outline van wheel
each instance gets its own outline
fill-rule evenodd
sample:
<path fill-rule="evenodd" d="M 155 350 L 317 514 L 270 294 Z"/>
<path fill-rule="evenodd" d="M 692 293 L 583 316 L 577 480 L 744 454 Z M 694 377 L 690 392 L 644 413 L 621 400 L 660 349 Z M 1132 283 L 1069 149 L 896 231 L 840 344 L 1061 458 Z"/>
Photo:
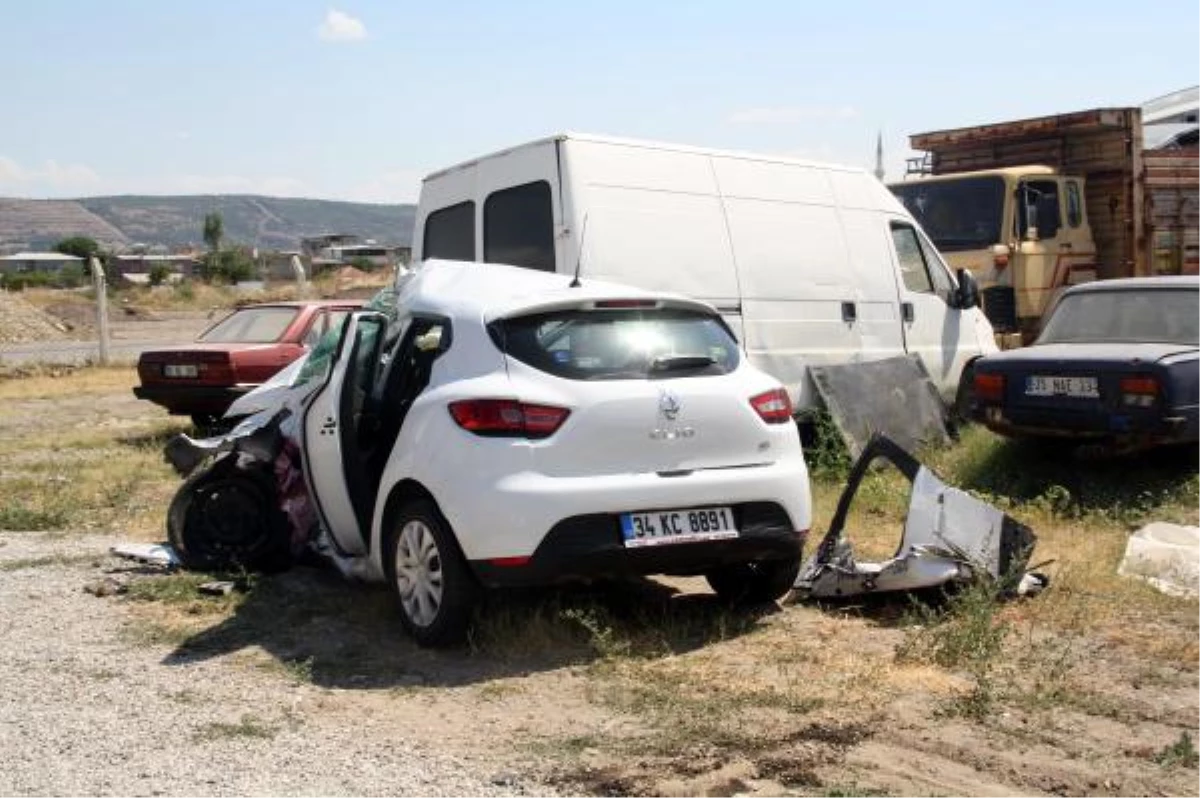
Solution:
<path fill-rule="evenodd" d="M 422 646 L 442 646 L 461 642 L 465 637 L 476 595 L 477 587 L 450 527 L 432 502 L 419 499 L 404 505 L 394 520 L 388 535 L 385 551 L 385 570 L 400 611 L 400 620 L 407 632 Z"/>
<path fill-rule="evenodd" d="M 801 566 L 800 557 L 783 560 L 740 563 L 721 567 L 705 574 L 709 584 L 721 600 L 733 604 L 753 605 L 777 601 L 788 593 L 796 581 Z"/>

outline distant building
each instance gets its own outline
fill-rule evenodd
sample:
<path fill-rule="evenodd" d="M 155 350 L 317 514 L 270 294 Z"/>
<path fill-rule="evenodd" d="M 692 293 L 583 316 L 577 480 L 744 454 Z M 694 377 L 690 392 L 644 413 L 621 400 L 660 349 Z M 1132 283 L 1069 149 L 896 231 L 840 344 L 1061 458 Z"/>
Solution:
<path fill-rule="evenodd" d="M 84 267 L 84 260 L 79 257 L 56 252 L 21 252 L 12 255 L 0 257 L 0 273 L 24 273 L 40 271 L 57 273 L 67 266 Z"/>
<path fill-rule="evenodd" d="M 334 247 L 351 246 L 362 243 L 361 238 L 354 234 L 327 234 L 319 236 L 301 238 L 301 255 L 308 259 L 323 257 Z"/>
<path fill-rule="evenodd" d="M 349 265 L 368 263 L 375 268 L 391 268 L 399 264 L 408 265 L 411 260 L 411 248 L 381 245 L 371 240 L 364 240 L 354 234 L 331 234 L 320 236 L 303 238 L 301 242 L 301 254 L 311 275 L 329 269 Z"/>
<path fill-rule="evenodd" d="M 116 255 L 111 262 L 112 268 L 121 279 L 134 284 L 149 284 L 149 274 L 157 267 L 165 266 L 171 271 L 169 281 L 173 282 L 194 275 L 198 270 L 202 262 L 196 257 L 191 255 L 135 254 Z"/>

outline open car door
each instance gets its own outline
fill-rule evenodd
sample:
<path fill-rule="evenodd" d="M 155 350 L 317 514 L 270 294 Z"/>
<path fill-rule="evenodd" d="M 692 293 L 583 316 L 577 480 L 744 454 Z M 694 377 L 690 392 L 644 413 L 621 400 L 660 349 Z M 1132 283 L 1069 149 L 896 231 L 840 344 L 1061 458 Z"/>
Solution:
<path fill-rule="evenodd" d="M 349 556 L 364 555 L 368 550 L 372 506 L 375 498 L 367 480 L 359 478 L 363 466 L 362 423 L 367 402 L 381 367 L 381 354 L 388 323 L 386 315 L 369 311 L 359 311 L 350 315 L 323 385 L 309 395 L 302 412 L 303 471 L 320 522 L 341 554 Z"/>

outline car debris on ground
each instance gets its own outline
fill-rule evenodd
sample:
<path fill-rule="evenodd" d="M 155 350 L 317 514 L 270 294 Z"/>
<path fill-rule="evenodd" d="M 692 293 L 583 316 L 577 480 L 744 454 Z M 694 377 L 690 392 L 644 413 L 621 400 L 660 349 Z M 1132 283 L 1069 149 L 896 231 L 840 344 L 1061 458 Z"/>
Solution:
<path fill-rule="evenodd" d="M 830 528 L 813 555 L 802 568 L 794 586 L 800 597 L 825 599 L 956 586 L 982 578 L 997 581 L 1003 595 L 1033 595 L 1049 584 L 1045 575 L 1026 571 L 1036 540 L 1032 530 L 996 508 L 946 484 L 891 439 L 875 435 L 853 467 Z M 858 562 L 845 528 L 851 504 L 870 467 L 878 458 L 890 461 L 913 485 L 900 545 L 892 558 L 881 562 Z"/>
<path fill-rule="evenodd" d="M 151 565 L 161 566 L 168 570 L 174 570 L 183 564 L 171 544 L 124 543 L 112 547 L 110 551 L 115 556 Z"/>
<path fill-rule="evenodd" d="M 1139 529 L 1129 539 L 1124 556 L 1118 570 L 1120 575 L 1144 580 L 1162 593 L 1175 596 L 1194 597 L 1200 594 L 1200 527 L 1161 522 L 1153 522 Z"/>

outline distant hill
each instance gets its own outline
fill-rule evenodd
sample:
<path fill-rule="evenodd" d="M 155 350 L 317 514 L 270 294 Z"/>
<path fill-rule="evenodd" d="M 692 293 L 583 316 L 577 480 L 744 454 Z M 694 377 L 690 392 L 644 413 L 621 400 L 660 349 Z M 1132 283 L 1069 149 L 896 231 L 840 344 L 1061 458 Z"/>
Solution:
<path fill-rule="evenodd" d="M 349 233 L 384 244 L 410 246 L 415 213 L 414 205 L 390 205 L 246 195 L 210 195 L 154 196 L 130 195 L 49 201 L 0 198 L 0 248 L 45 249 L 64 238 L 79 234 L 91 237 L 112 248 L 137 243 L 175 247 L 191 244 L 203 246 L 202 232 L 204 215 L 214 211 L 221 213 L 226 241 L 268 249 L 285 250 L 298 249 L 301 237 L 329 233 Z"/>
<path fill-rule="evenodd" d="M 74 235 L 88 236 L 110 249 L 125 244 L 129 241 L 122 231 L 74 200 L 33 200 L 0 198 L 0 249 L 18 249 L 41 250 L 48 249 L 59 240 Z"/>

